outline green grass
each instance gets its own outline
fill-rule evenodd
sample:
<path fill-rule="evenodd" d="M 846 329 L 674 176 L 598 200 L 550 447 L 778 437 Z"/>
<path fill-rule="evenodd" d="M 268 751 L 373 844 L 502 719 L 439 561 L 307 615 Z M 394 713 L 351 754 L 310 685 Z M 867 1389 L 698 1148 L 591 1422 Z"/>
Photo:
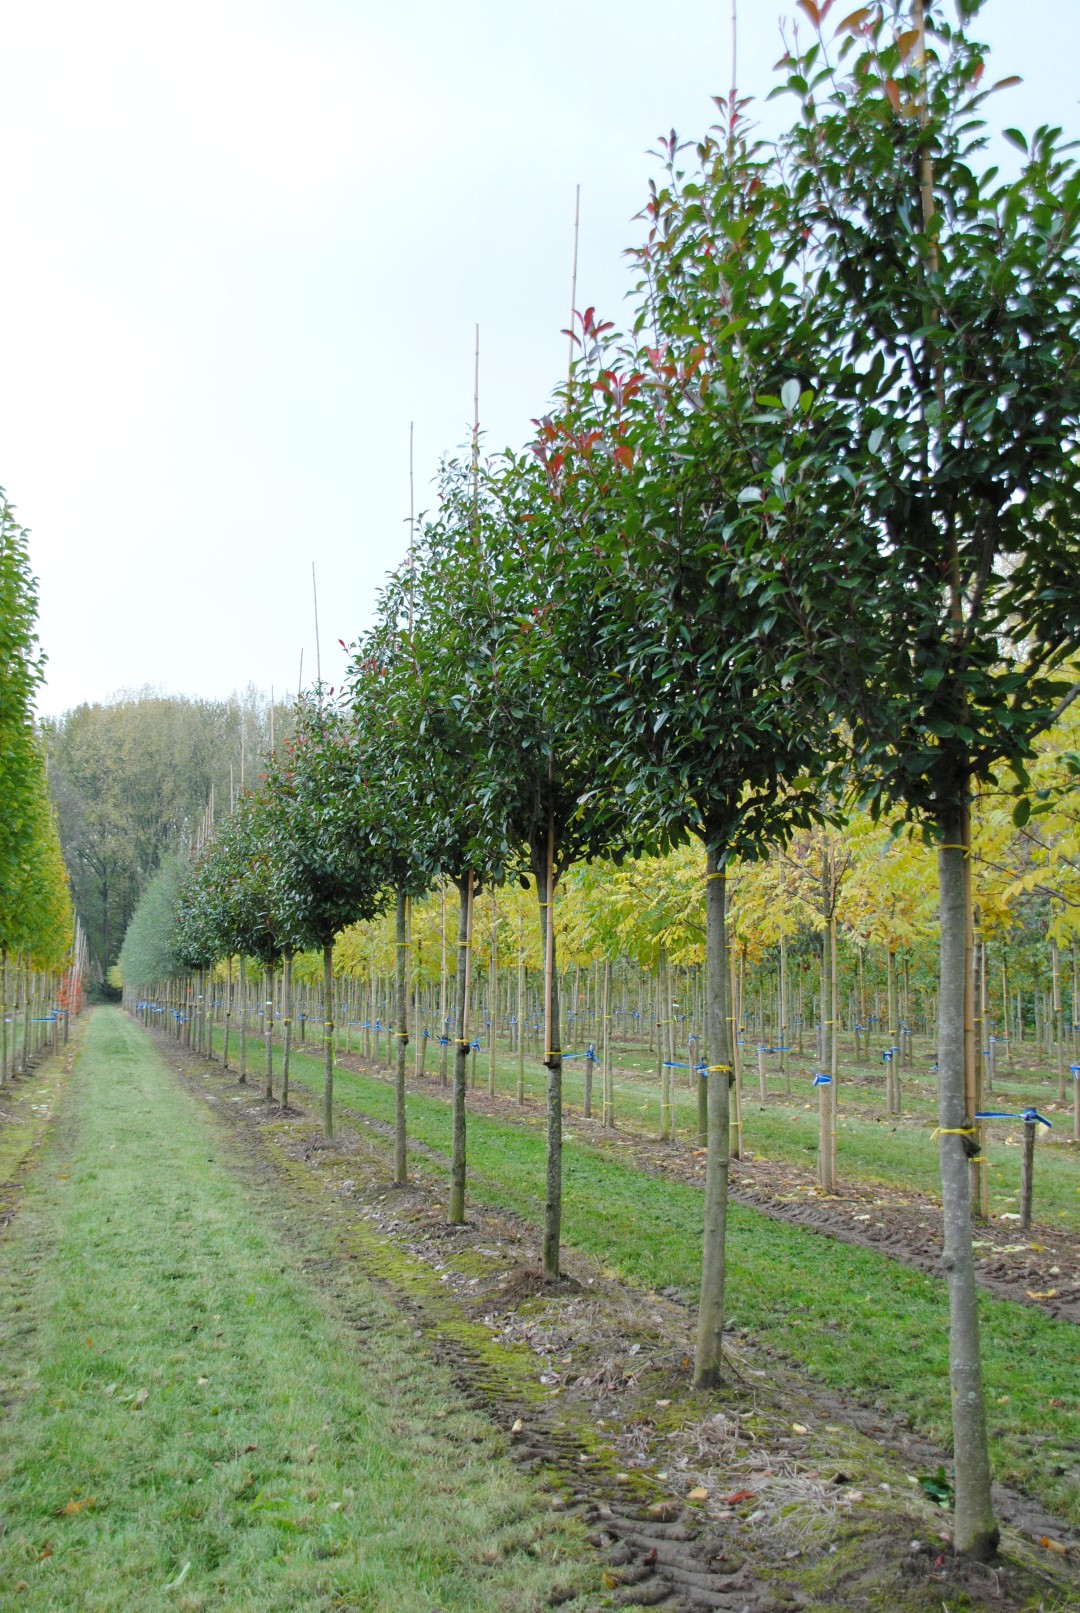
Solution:
<path fill-rule="evenodd" d="M 805 1365 L 812 1375 L 862 1402 L 907 1415 L 914 1426 L 942 1445 L 949 1443 L 950 1399 L 947 1371 L 948 1300 L 943 1280 L 908 1270 L 895 1261 L 733 1206 L 730 1219 L 728 1309 L 730 1322 Z M 981 1294 L 980 1300 L 993 1459 L 997 1477 L 1020 1484 L 1054 1510 L 1080 1523 L 1080 1399 L 1077 1392 L 1077 1329 L 1027 1307 Z M 565 1147 L 564 1237 L 567 1244 L 597 1258 L 605 1267 L 650 1288 L 677 1286 L 696 1294 L 701 1252 L 701 1193 L 695 1186 L 643 1175 L 604 1152 L 572 1140 Z M 545 1147 L 538 1113 L 518 1121 L 469 1115 L 470 1197 L 517 1212 L 535 1223 L 542 1216 Z M 410 1092 L 408 1103 L 410 1137 L 440 1152 L 424 1166 L 444 1174 L 451 1116 L 445 1101 Z M 385 1081 L 339 1069 L 335 1077 L 339 1107 L 388 1123 L 393 1119 L 394 1092 Z M 321 1091 L 321 1065 L 302 1054 L 293 1061 L 293 1080 L 310 1093 Z"/>
<path fill-rule="evenodd" d="M 861 1064 L 840 1060 L 838 1157 L 841 1179 L 865 1185 L 916 1191 L 939 1201 L 940 1187 L 937 1147 L 931 1134 L 936 1123 L 936 1076 L 921 1045 L 915 1063 L 902 1071 L 904 1113 L 898 1122 L 884 1114 L 884 1079 L 880 1062 Z M 818 1104 L 808 1081 L 813 1059 L 791 1056 L 790 1095 L 770 1059 L 767 1105 L 759 1104 L 756 1056 L 751 1048 L 743 1078 L 743 1135 L 745 1152 L 813 1171 L 818 1151 Z M 1054 1145 L 1040 1127 L 1035 1179 L 1036 1218 L 1080 1233 L 1080 1152 L 1056 1143 L 1071 1136 L 1071 1114 L 1053 1108 L 1057 1076 L 1045 1068 L 998 1072 L 996 1089 L 987 1106 L 1015 1111 L 1032 1102 L 1055 1123 Z M 614 1084 L 617 1122 L 621 1128 L 655 1137 L 659 1132 L 660 1104 L 654 1057 L 639 1049 L 620 1049 Z M 1022 1126 L 997 1123 L 989 1129 L 990 1213 L 1016 1212 L 1018 1206 Z M 677 1132 L 686 1139 L 696 1136 L 696 1094 L 688 1087 L 686 1071 L 677 1070 L 674 1090 Z M 564 1101 L 569 1111 L 584 1106 L 583 1060 L 575 1057 L 564 1065 Z M 525 1094 L 530 1103 L 544 1103 L 546 1071 L 528 1056 L 525 1065 Z M 516 1093 L 517 1056 L 499 1053 L 496 1090 L 506 1096 Z M 487 1091 L 488 1055 L 486 1044 L 477 1060 L 477 1089 Z M 427 1076 L 438 1073 L 438 1047 L 428 1047 Z M 594 1113 L 600 1113 L 599 1070 L 594 1077 Z M 261 1043 L 254 1068 L 261 1068 Z"/>
<path fill-rule="evenodd" d="M 425 1357 L 401 1317 L 362 1280 L 348 1276 L 351 1327 L 345 1328 L 299 1273 L 296 1254 L 274 1233 L 266 1193 L 253 1202 L 228 1167 L 227 1143 L 205 1109 L 176 1085 L 143 1034 L 115 1009 L 96 1010 L 64 1104 L 0 1259 L 0 1370 L 7 1409 L 2 1467 L 5 1527 L 0 1543 L 3 1604 L 34 1611 L 227 1607 L 237 1613 L 298 1608 L 403 1613 L 540 1607 L 553 1584 L 582 1580 L 574 1528 L 556 1519 L 499 1450 L 489 1423 L 461 1407 L 441 1370 Z"/>

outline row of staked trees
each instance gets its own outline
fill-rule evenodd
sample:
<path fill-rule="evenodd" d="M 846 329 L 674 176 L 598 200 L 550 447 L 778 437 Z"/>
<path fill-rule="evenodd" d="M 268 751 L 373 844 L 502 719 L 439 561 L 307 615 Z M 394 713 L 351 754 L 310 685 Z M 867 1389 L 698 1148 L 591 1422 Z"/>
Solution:
<path fill-rule="evenodd" d="M 573 865 L 699 844 L 706 919 L 708 1154 L 695 1382 L 707 1388 L 721 1375 L 732 1037 L 727 950 L 727 868 L 756 860 L 814 824 L 837 824 L 854 801 L 936 846 L 941 947 L 937 1001 L 944 1262 L 950 1294 L 957 1549 L 981 1557 L 995 1552 L 971 1240 L 971 1173 L 979 1089 L 972 1011 L 971 799 L 981 787 L 1008 793 L 1018 828 L 1053 802 L 1027 771 L 1040 739 L 1080 693 L 1079 485 L 1080 175 L 1057 129 L 1006 133 L 1019 155 L 1011 179 L 985 157 L 987 83 L 985 51 L 969 33 L 983 0 L 959 0 L 957 25 L 929 0 L 887 0 L 836 18 L 832 0 L 798 0 L 803 18 L 780 64 L 776 94 L 791 97 L 795 116 L 776 141 L 754 139 L 742 99 L 718 98 L 718 125 L 693 145 L 669 138 L 644 211 L 633 318 L 622 331 L 590 309 L 574 316 L 572 368 L 525 452 L 470 453 L 442 465 L 436 510 L 418 523 L 408 560 L 383 591 L 376 625 L 356 647 L 344 700 L 316 693 L 301 703 L 293 736 L 205 848 L 181 895 L 180 961 L 196 969 L 233 954 L 270 965 L 304 947 L 330 948 L 339 929 L 393 904 L 403 961 L 408 901 L 448 877 L 459 891 L 451 1220 L 464 1216 L 466 1071 L 473 911 L 480 890 L 515 878 L 534 888 L 545 959 L 545 1060 L 548 1082 L 544 1271 L 559 1273 L 562 1067 L 554 905 L 560 880 Z M 404 1179 L 404 1009 L 399 1014 L 397 1175 Z M 835 970 L 822 972 L 826 1061 L 836 1018 Z"/>
<path fill-rule="evenodd" d="M 38 1028 L 59 1013 L 78 1007 L 78 988 L 71 969 L 75 937 L 73 909 L 55 814 L 49 796 L 43 747 L 34 722 L 34 698 L 43 676 L 43 660 L 37 640 L 37 592 L 29 561 L 27 536 L 5 494 L 0 489 L 0 801 L 4 802 L 0 817 L 0 1085 L 19 1068 L 25 1071 L 32 1053 L 43 1039 Z"/>

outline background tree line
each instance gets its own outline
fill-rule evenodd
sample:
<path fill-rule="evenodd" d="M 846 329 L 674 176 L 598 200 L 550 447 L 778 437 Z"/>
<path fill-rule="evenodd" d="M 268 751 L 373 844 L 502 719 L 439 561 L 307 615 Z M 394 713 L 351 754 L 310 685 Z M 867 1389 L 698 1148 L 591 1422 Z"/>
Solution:
<path fill-rule="evenodd" d="M 255 778 L 270 747 L 272 720 L 282 725 L 289 719 L 286 706 L 272 716 L 269 698 L 251 688 L 243 695 L 215 701 L 165 695 L 147 688 L 106 703 L 87 703 L 42 724 L 51 792 L 76 905 L 86 933 L 95 979 L 102 982 L 115 962 L 141 894 L 167 854 L 187 850 L 212 795 L 222 811 L 245 783 Z"/>

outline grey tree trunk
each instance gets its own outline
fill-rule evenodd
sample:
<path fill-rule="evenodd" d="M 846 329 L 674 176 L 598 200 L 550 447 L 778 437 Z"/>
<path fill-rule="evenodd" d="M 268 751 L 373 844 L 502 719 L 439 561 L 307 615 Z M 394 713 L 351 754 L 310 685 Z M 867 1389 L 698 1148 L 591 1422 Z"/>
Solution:
<path fill-rule="evenodd" d="M 282 1007 L 283 1031 L 282 1091 L 282 1110 L 288 1109 L 292 1020 L 293 1009 L 292 998 L 292 952 L 285 952 L 283 960 Z"/>
<path fill-rule="evenodd" d="M 449 1039 L 449 1024 L 447 1010 L 448 980 L 447 965 L 446 910 L 446 887 L 443 881 L 440 896 L 440 925 L 441 947 L 439 1023 L 440 1027 L 440 1055 L 439 1074 L 440 1086 L 445 1087 L 447 1083 L 447 1074 Z"/>
<path fill-rule="evenodd" d="M 547 1145 L 543 1253 L 543 1269 L 546 1280 L 557 1280 L 560 1274 L 562 1187 L 562 1067 L 559 990 L 553 911 L 555 885 L 553 833 L 549 824 L 546 851 L 536 842 L 532 849 L 532 862 L 540 904 L 541 931 L 545 960 L 545 1064 L 547 1068 Z"/>
<path fill-rule="evenodd" d="M 23 1039 L 21 1072 L 25 1077 L 30 1071 L 31 1026 L 33 1011 L 33 984 L 28 956 L 25 962 L 23 997 L 24 1008 L 23 1027 Z"/>
<path fill-rule="evenodd" d="M 395 1092 L 394 1186 L 404 1186 L 407 1182 L 405 1090 L 406 1052 L 409 1040 L 407 1016 L 407 898 L 403 888 L 396 892 L 396 944 L 395 1015 L 397 1023 L 396 1045 Z"/>
<path fill-rule="evenodd" d="M 265 1083 L 264 1095 L 267 1101 L 271 1101 L 273 1097 L 273 1053 L 272 1038 L 274 1011 L 274 972 L 272 966 L 266 965 L 264 973 L 264 987 L 265 991 L 264 1006 Z"/>
<path fill-rule="evenodd" d="M 233 998 L 232 954 L 227 959 L 226 997 L 225 1001 L 223 1039 L 223 1071 L 227 1072 L 229 1068 L 229 1050 Z"/>
<path fill-rule="evenodd" d="M 965 1011 L 967 964 L 963 813 L 958 807 L 942 814 L 939 856 L 940 930 L 939 1048 L 939 1141 L 944 1228 L 942 1261 L 947 1277 L 950 1307 L 950 1379 L 952 1395 L 955 1484 L 954 1546 L 959 1553 L 986 1560 L 995 1554 L 999 1535 L 992 1508 L 971 1225 L 971 1181 L 965 1139 L 974 1135 L 975 1119 L 967 1110 L 965 1079 Z"/>
<path fill-rule="evenodd" d="M 247 992 L 246 958 L 241 954 L 239 961 L 239 986 L 240 998 L 239 1029 L 240 1043 L 238 1059 L 238 1084 L 246 1084 L 247 1060 L 246 1034 L 247 1022 L 246 1016 Z"/>
<path fill-rule="evenodd" d="M 489 1022 L 488 1077 L 488 1095 L 493 1098 L 496 1093 L 497 1073 L 498 993 L 497 910 L 494 887 L 491 888 L 491 926 L 489 980 Z"/>
<path fill-rule="evenodd" d="M 519 948 L 517 982 L 517 1039 L 516 1043 L 517 1063 L 516 1100 L 519 1106 L 524 1103 L 525 1035 L 525 969 L 523 952 L 519 934 Z"/>
<path fill-rule="evenodd" d="M 1057 1087 L 1057 1101 L 1063 1105 L 1066 1099 L 1066 1088 L 1062 997 L 1060 979 L 1060 957 L 1057 939 L 1051 939 L 1052 997 L 1053 1029 L 1056 1049 Z"/>
<path fill-rule="evenodd" d="M 328 1138 L 333 1136 L 334 1023 L 333 1018 L 333 943 L 323 945 L 324 1050 L 324 1073 L 323 1118 L 324 1133 Z"/>
<path fill-rule="evenodd" d="M 7 1020 L 8 1012 L 9 975 L 8 951 L 6 945 L 2 950 L 2 964 L 0 964 L 0 1086 L 8 1084 L 8 1045 L 9 1041 Z"/>
<path fill-rule="evenodd" d="M 730 1149 L 730 1092 L 733 1067 L 726 945 L 726 878 L 713 849 L 708 851 L 706 865 L 706 967 L 709 1062 L 708 1085 L 708 1132 L 701 1284 L 694 1368 L 694 1385 L 700 1389 L 713 1388 L 721 1381 L 726 1262 L 725 1251 Z"/>
<path fill-rule="evenodd" d="M 1031 1120 L 1024 1123 L 1021 1168 L 1020 1207 L 1020 1229 L 1024 1231 L 1030 1230 L 1032 1218 L 1034 1162 L 1034 1154 L 1037 1122 Z"/>
<path fill-rule="evenodd" d="M 610 1002 L 611 968 L 610 960 L 605 960 L 603 980 L 602 1015 L 602 1047 L 601 1058 L 603 1103 L 602 1104 L 602 1123 L 604 1127 L 613 1127 L 614 1121 L 613 1084 L 610 1039 L 610 1029 L 611 1009 Z"/>
<path fill-rule="evenodd" d="M 457 1019 L 452 1088 L 452 1131 L 450 1203 L 448 1221 L 460 1226 L 465 1220 L 466 1150 L 466 1099 L 469 1046 L 468 1022 L 469 950 L 471 939 L 472 896 L 474 877 L 471 872 L 457 881 L 459 905 L 456 982 Z"/>

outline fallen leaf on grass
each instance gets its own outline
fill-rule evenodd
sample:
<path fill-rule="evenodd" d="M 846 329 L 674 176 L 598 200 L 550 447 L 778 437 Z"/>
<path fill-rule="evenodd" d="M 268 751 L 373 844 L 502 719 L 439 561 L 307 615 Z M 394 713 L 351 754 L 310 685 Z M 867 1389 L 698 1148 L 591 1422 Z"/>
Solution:
<path fill-rule="evenodd" d="M 797 1434 L 802 1435 L 808 1434 L 809 1430 L 807 1426 L 800 1423 L 793 1423 L 791 1426 L 793 1431 Z"/>
<path fill-rule="evenodd" d="M 524 1427 L 523 1420 L 519 1417 L 514 1423 L 510 1431 L 512 1435 L 517 1435 L 521 1433 Z"/>
<path fill-rule="evenodd" d="M 741 1489 L 728 1496 L 723 1498 L 725 1506 L 733 1506 L 743 1502 L 755 1499 L 755 1493 L 747 1489 Z"/>
<path fill-rule="evenodd" d="M 918 1482 L 924 1493 L 929 1499 L 939 1506 L 946 1507 L 950 1504 L 953 1496 L 953 1488 L 947 1477 L 943 1466 L 939 1466 L 935 1473 L 931 1475 L 920 1475 Z"/>
<path fill-rule="evenodd" d="M 708 1499 L 709 1495 L 708 1489 L 702 1486 L 696 1486 L 687 1494 L 687 1500 L 693 1502 L 700 1502 Z"/>
<path fill-rule="evenodd" d="M 150 1391 L 144 1387 L 140 1387 L 136 1392 L 133 1401 L 133 1409 L 141 1409 L 146 1403 L 150 1397 Z"/>
<path fill-rule="evenodd" d="M 621 1576 L 615 1574 L 608 1570 L 604 1570 L 601 1577 L 603 1585 L 609 1590 L 613 1590 L 619 1587 L 622 1582 Z"/>
<path fill-rule="evenodd" d="M 69 1500 L 62 1508 L 57 1509 L 57 1516 L 74 1516 L 86 1509 L 94 1507 L 96 1503 L 96 1497 L 90 1497 Z"/>
<path fill-rule="evenodd" d="M 1027 1296 L 1032 1299 L 1047 1299 L 1057 1297 L 1058 1292 L 1056 1288 L 1043 1291 L 1026 1290 Z"/>
<path fill-rule="evenodd" d="M 1067 1545 L 1056 1541 L 1049 1537 L 1042 1535 L 1039 1539 L 1039 1544 L 1047 1549 L 1060 1554 L 1067 1554 L 1069 1549 Z"/>

